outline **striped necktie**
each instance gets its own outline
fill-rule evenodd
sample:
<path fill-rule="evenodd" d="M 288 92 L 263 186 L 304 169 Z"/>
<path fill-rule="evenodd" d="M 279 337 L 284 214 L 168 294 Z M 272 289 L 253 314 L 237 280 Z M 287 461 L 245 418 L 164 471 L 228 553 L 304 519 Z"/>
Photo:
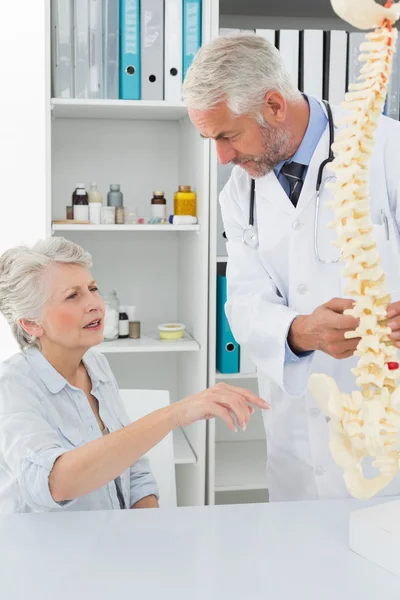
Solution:
<path fill-rule="evenodd" d="M 289 194 L 289 198 L 294 206 L 296 207 L 302 189 L 303 183 L 303 174 L 306 166 L 295 162 L 284 163 L 281 172 L 287 179 L 289 183 L 290 189 Z"/>

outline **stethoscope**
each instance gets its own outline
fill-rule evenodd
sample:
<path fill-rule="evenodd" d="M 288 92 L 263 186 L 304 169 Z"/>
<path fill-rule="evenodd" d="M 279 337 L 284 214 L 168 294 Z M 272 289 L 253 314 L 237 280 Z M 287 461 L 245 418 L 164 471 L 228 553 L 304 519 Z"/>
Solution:
<path fill-rule="evenodd" d="M 325 264 L 334 264 L 339 262 L 340 257 L 333 260 L 326 261 L 321 258 L 318 247 L 318 232 L 320 205 L 320 196 L 324 167 L 335 159 L 332 147 L 335 138 L 334 133 L 334 122 L 331 108 L 328 102 L 322 101 L 327 111 L 329 130 L 329 155 L 320 165 L 318 172 L 316 184 L 315 222 L 314 223 L 314 246 L 315 256 L 318 262 Z M 243 231 L 242 240 L 245 245 L 252 247 L 258 246 L 258 235 L 254 223 L 255 195 L 255 181 L 252 177 L 251 182 L 250 196 L 249 215 L 249 220 L 248 227 Z"/>

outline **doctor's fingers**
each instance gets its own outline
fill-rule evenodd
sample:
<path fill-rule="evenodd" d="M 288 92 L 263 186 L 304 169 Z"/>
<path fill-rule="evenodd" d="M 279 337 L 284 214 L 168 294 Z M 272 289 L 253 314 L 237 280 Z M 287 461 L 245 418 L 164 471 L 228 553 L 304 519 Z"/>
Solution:
<path fill-rule="evenodd" d="M 359 338 L 348 340 L 343 340 L 340 342 L 328 344 L 325 349 L 325 352 L 334 358 L 338 359 L 342 359 L 347 358 L 353 355 L 357 347 L 359 342 Z"/>
<path fill-rule="evenodd" d="M 332 311 L 329 311 L 326 316 L 325 327 L 326 329 L 347 330 L 355 330 L 358 326 L 360 320 L 348 315 L 339 314 Z"/>
<path fill-rule="evenodd" d="M 214 387 L 227 390 L 244 398 L 247 403 L 253 404 L 258 407 L 265 410 L 271 407 L 270 404 L 258 396 L 247 389 L 222 383 L 221 383 Z"/>

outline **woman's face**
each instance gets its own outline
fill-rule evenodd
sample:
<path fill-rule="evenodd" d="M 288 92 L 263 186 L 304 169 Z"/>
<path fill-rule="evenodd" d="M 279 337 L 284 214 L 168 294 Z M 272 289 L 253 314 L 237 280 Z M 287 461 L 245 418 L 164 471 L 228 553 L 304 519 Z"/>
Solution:
<path fill-rule="evenodd" d="M 103 342 L 104 314 L 104 303 L 98 291 L 96 283 L 87 269 L 78 265 L 66 265 L 59 264 L 51 266 L 47 275 L 46 285 L 50 287 L 50 296 L 44 308 L 42 321 L 40 327 L 41 332 L 37 333 L 42 346 L 55 344 L 70 349 L 86 349 Z"/>

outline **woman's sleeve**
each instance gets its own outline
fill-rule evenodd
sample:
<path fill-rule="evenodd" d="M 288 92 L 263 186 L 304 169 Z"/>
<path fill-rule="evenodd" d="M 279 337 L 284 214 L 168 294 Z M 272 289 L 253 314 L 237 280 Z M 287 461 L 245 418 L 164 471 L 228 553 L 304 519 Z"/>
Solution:
<path fill-rule="evenodd" d="M 19 377 L 15 375 L 0 375 L 0 452 L 3 456 L 11 475 L 17 479 L 23 501 L 35 512 L 43 512 L 52 509 L 60 509 L 74 502 L 75 500 L 57 503 L 52 497 L 49 486 L 49 475 L 57 458 L 69 450 L 63 447 L 57 433 L 46 420 L 45 412 L 40 401 L 40 391 L 24 376 Z"/>

